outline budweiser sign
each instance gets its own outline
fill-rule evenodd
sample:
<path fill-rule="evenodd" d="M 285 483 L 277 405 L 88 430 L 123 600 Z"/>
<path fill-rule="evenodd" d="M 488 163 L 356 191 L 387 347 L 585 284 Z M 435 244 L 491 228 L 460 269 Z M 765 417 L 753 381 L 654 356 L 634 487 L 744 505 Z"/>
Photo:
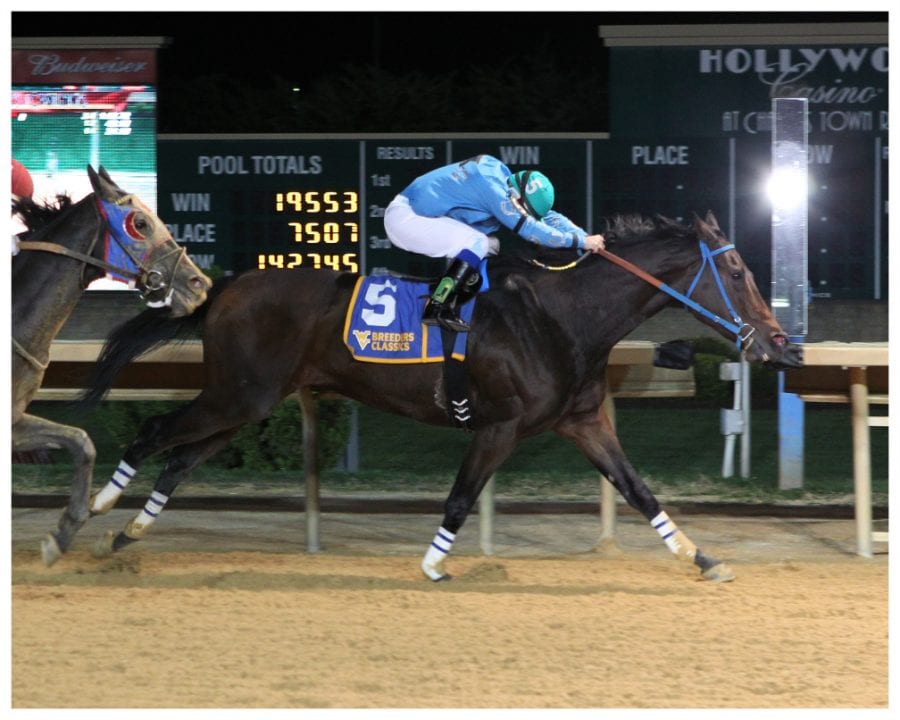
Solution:
<path fill-rule="evenodd" d="M 143 49 L 125 50 L 105 50 L 21 50 L 13 51 L 12 75 L 14 84 L 34 85 L 69 84 L 117 84 L 156 83 L 156 51 Z"/>

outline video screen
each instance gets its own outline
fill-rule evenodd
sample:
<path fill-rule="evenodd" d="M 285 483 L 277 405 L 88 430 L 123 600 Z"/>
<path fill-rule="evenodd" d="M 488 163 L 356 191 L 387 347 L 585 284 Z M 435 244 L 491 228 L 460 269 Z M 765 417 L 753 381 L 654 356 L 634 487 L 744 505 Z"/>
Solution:
<path fill-rule="evenodd" d="M 37 203 L 53 202 L 58 194 L 66 194 L 76 202 L 92 192 L 87 166 L 104 167 L 120 188 L 136 195 L 155 212 L 157 208 L 156 90 L 148 85 L 72 85 L 34 86 L 16 85 L 12 87 L 11 156 L 28 170 L 34 185 L 33 198 Z M 127 286 L 106 276 L 90 284 L 90 290 L 125 290 Z M 20 222 L 13 218 L 13 234 L 25 229 Z"/>
<path fill-rule="evenodd" d="M 137 195 L 155 212 L 157 204 L 156 118 L 157 92 L 151 85 L 76 85 L 32 86 L 15 85 L 12 89 L 11 155 L 28 169 L 34 183 L 34 199 L 39 202 L 54 199 L 57 194 L 68 194 L 75 202 L 92 191 L 86 167 L 103 165 L 120 188 Z"/>

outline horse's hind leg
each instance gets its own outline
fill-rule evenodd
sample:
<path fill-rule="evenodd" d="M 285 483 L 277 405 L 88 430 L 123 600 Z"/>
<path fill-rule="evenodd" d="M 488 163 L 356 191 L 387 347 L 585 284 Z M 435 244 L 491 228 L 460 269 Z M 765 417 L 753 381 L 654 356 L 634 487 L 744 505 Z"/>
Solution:
<path fill-rule="evenodd" d="M 71 454 L 74 467 L 69 502 L 58 523 L 57 529 L 50 532 L 41 545 L 43 563 L 49 566 L 56 562 L 68 549 L 75 535 L 89 517 L 88 504 L 91 489 L 92 475 L 96 454 L 94 445 L 87 433 L 82 429 L 60 424 L 25 413 L 12 428 L 13 448 L 19 451 L 42 449 L 64 448 Z"/>
<path fill-rule="evenodd" d="M 514 423 L 494 425 L 475 433 L 468 452 L 446 501 L 443 521 L 421 563 L 424 574 L 433 581 L 438 581 L 451 579 L 444 569 L 444 564 L 458 533 L 487 481 L 509 456 L 515 446 L 516 440 Z"/>
<path fill-rule="evenodd" d="M 113 474 L 104 487 L 92 496 L 90 507 L 91 515 L 102 515 L 112 509 L 136 474 L 142 463 L 148 458 L 172 446 L 175 441 L 169 431 L 176 419 L 184 413 L 193 403 L 189 403 L 171 412 L 151 417 L 145 420 L 137 436 L 127 449 Z"/>
<path fill-rule="evenodd" d="M 677 558 L 690 562 L 699 568 L 704 578 L 716 582 L 726 582 L 734 579 L 734 574 L 724 563 L 703 553 L 677 526 L 660 507 L 656 498 L 629 462 L 605 413 L 601 410 L 598 417 L 571 419 L 556 429 L 559 434 L 572 440 L 599 471 L 606 476 L 631 506 L 643 514 L 662 538 L 669 549 Z"/>
<path fill-rule="evenodd" d="M 215 435 L 198 442 L 177 447 L 173 449 L 143 509 L 119 532 L 108 531 L 95 547 L 95 555 L 104 556 L 113 553 L 142 538 L 147 534 L 179 484 L 198 466 L 227 445 L 239 428 L 235 428 Z"/>
<path fill-rule="evenodd" d="M 144 421 L 138 434 L 127 449 L 110 479 L 102 489 L 92 496 L 90 510 L 92 515 L 104 514 L 111 510 L 135 476 L 143 462 L 149 458 L 171 448 L 196 442 L 212 437 L 222 430 L 237 426 L 246 420 L 232 418 L 218 412 L 207 400 L 205 392 L 192 401 L 170 412 L 150 417 Z"/>

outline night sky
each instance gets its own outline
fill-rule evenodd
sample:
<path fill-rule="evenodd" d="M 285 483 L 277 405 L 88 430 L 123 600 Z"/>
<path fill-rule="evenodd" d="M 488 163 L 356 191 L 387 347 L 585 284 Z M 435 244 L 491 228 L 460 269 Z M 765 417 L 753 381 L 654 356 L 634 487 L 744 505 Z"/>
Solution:
<path fill-rule="evenodd" d="M 347 63 L 376 65 L 393 72 L 417 70 L 438 72 L 485 62 L 519 52 L 544 42 L 566 68 L 603 67 L 606 59 L 597 26 L 611 24 L 774 22 L 826 21 L 837 22 L 887 20 L 886 13 L 783 13 L 688 12 L 674 13 L 496 12 L 373 12 L 292 13 L 278 12 L 137 12 L 14 12 L 11 16 L 12 37 L 79 36 L 150 36 L 171 38 L 171 45 L 159 54 L 160 84 L 165 85 L 168 77 L 198 76 L 219 73 L 250 79 L 264 73 L 275 74 L 302 85 Z"/>

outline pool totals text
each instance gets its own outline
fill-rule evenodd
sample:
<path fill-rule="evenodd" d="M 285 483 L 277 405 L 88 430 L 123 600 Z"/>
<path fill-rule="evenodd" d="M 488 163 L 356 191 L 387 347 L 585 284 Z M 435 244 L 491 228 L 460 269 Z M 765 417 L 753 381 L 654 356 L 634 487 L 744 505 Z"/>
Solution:
<path fill-rule="evenodd" d="M 177 242 L 185 243 L 192 258 L 201 268 L 236 273 L 256 269 L 309 269 L 359 273 L 362 269 L 362 205 L 356 147 L 340 143 L 300 141 L 204 140 L 160 144 L 160 174 L 173 179 L 160 197 L 160 216 L 164 217 Z"/>

